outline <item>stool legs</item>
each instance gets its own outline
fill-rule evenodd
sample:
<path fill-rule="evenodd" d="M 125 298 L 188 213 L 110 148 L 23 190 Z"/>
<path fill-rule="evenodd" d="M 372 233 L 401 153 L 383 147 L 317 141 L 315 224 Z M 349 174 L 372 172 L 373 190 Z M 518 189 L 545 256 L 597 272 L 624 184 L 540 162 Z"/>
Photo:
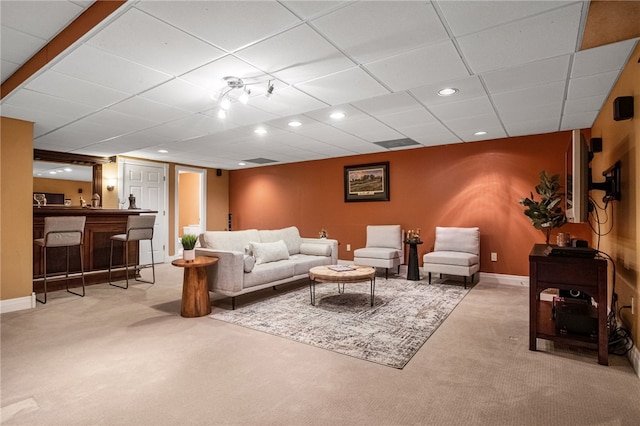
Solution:
<path fill-rule="evenodd" d="M 80 260 L 80 268 L 82 287 L 82 293 L 78 293 L 73 291 L 69 289 L 69 275 L 70 265 L 69 246 L 66 246 L 66 267 L 65 272 L 66 290 L 67 292 L 81 297 L 85 297 L 85 286 L 84 267 L 82 245 L 78 245 Z M 46 305 L 47 301 L 47 284 L 48 280 L 47 273 L 47 248 L 46 245 L 43 249 L 43 288 L 44 290 L 43 295 L 43 299 L 41 300 L 36 297 L 36 301 Z"/>
<path fill-rule="evenodd" d="M 155 270 L 153 250 L 153 244 L 152 240 L 149 240 L 151 245 L 151 265 L 135 265 L 134 272 L 134 277 L 135 281 L 153 284 L 155 284 Z M 113 253 L 113 244 L 114 240 L 111 240 L 110 255 L 109 271 L 109 275 L 108 279 L 110 285 L 124 289 L 128 289 L 129 283 L 129 251 L 128 249 L 129 245 L 129 241 L 124 241 L 125 261 L 125 280 L 126 284 L 123 286 L 116 284 L 112 281 Z M 137 278 L 139 270 L 148 267 L 152 267 L 152 281 L 142 280 Z"/>

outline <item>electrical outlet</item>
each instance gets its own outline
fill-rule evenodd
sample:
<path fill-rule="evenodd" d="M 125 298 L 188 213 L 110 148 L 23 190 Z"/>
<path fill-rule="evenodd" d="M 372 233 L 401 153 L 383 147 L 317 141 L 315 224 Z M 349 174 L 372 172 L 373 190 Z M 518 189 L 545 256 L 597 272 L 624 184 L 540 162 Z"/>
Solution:
<path fill-rule="evenodd" d="M 635 298 L 633 297 L 631 297 L 631 311 L 632 315 L 635 315 Z"/>
<path fill-rule="evenodd" d="M 497 260 L 497 254 L 496 252 L 492 252 L 491 255 L 491 261 L 496 262 Z"/>
<path fill-rule="evenodd" d="M 348 244 L 346 245 L 346 249 L 348 252 L 351 251 L 351 246 L 352 245 Z"/>

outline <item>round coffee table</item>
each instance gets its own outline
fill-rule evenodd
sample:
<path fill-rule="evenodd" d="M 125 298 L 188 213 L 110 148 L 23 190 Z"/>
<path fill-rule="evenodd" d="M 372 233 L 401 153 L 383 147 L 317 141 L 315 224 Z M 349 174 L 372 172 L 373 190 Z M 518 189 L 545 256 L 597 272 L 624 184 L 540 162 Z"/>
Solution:
<path fill-rule="evenodd" d="M 315 266 L 309 270 L 311 304 L 315 306 L 315 287 L 316 283 L 337 283 L 340 293 L 340 284 L 343 284 L 343 292 L 345 283 L 354 283 L 370 281 L 371 285 L 371 306 L 374 306 L 375 280 L 375 268 L 367 266 L 362 266 L 350 265 L 346 267 L 342 265 Z"/>

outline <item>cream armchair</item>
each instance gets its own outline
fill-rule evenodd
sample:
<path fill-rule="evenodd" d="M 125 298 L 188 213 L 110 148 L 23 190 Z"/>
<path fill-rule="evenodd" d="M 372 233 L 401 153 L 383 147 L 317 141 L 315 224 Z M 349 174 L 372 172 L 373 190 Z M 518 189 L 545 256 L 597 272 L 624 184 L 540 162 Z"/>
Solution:
<path fill-rule="evenodd" d="M 364 266 L 381 267 L 386 269 L 386 279 L 388 275 L 389 268 L 398 266 L 398 271 L 404 259 L 404 251 L 403 232 L 400 225 L 368 225 L 366 231 L 366 247 L 354 250 L 354 264 Z"/>
<path fill-rule="evenodd" d="M 448 274 L 460 276 L 464 276 L 464 286 L 466 289 L 467 283 L 466 278 L 470 276 L 472 283 L 474 274 L 479 271 L 480 237 L 479 228 L 436 227 L 436 235 L 434 248 L 434 252 L 426 253 L 423 257 L 423 271 L 428 274 L 429 283 L 431 283 L 431 273 Z"/>

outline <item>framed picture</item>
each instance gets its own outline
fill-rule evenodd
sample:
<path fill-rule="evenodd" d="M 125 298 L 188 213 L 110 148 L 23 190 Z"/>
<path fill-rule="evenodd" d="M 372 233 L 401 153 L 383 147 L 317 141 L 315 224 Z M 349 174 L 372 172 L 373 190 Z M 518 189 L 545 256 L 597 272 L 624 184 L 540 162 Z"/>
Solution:
<path fill-rule="evenodd" d="M 344 196 L 345 202 L 376 201 L 390 201 L 389 184 L 389 162 L 382 163 L 378 163 L 348 166 L 344 166 Z"/>

